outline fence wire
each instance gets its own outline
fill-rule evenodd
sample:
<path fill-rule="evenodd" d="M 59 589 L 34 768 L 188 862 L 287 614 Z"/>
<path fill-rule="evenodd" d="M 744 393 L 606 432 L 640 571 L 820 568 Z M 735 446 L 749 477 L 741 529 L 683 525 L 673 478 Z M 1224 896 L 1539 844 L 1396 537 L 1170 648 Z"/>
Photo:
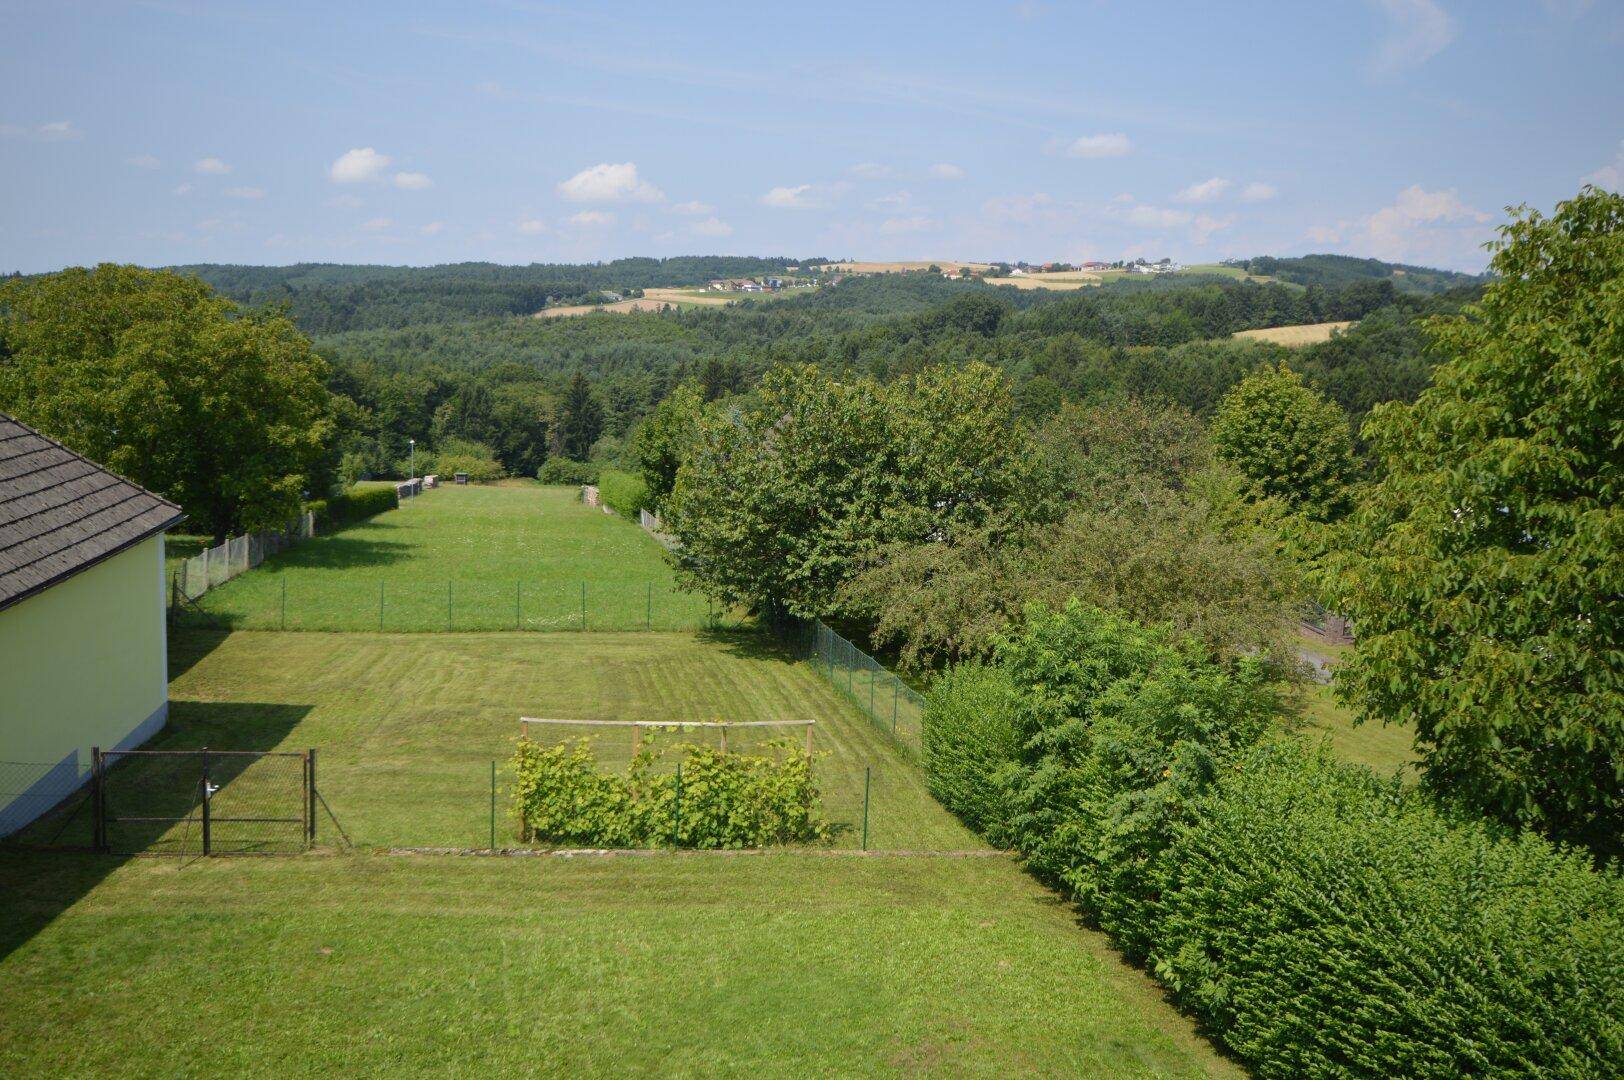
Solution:
<path fill-rule="evenodd" d="M 892 735 L 902 749 L 917 761 L 921 750 L 924 698 L 890 670 L 818 619 L 807 626 L 802 626 L 790 636 L 801 658 L 816 667 L 834 687 L 860 708 L 878 727 Z"/>
<path fill-rule="evenodd" d="M 269 530 L 231 538 L 218 545 L 182 561 L 174 573 L 174 586 L 179 594 L 189 600 L 196 600 L 209 591 L 260 565 L 264 559 L 315 535 L 313 512 L 306 512 L 284 530 Z"/>

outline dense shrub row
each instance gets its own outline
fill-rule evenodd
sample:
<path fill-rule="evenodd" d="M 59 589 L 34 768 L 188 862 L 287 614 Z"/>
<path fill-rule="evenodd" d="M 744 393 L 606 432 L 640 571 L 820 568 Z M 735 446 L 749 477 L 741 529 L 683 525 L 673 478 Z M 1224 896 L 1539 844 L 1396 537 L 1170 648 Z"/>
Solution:
<path fill-rule="evenodd" d="M 958 669 L 934 688 L 925 717 L 926 762 L 933 791 L 991 838 L 1018 848 L 1034 870 L 1067 889 L 1090 919 L 1154 973 L 1259 1075 L 1608 1075 L 1624 1057 L 1624 882 L 1567 848 L 1451 816 L 1421 795 L 1278 737 L 1276 689 L 1251 660 L 1217 663 L 1157 632 L 1074 603 L 1058 614 L 1036 611 L 999 648 L 996 667 Z"/>
<path fill-rule="evenodd" d="M 601 500 L 619 515 L 634 521 L 639 520 L 639 510 L 650 507 L 648 486 L 641 476 L 614 469 L 603 469 L 599 476 L 598 483 Z"/>
<path fill-rule="evenodd" d="M 306 507 L 314 513 L 317 532 L 328 532 L 398 507 L 398 498 L 393 487 L 381 486 L 364 488 L 352 488 L 328 499 L 311 501 Z"/>
<path fill-rule="evenodd" d="M 567 485 L 596 484 L 599 476 L 599 468 L 596 463 L 576 461 L 565 457 L 550 457 L 538 468 L 537 479 L 544 484 L 562 484 Z"/>
<path fill-rule="evenodd" d="M 756 847 L 824 839 L 829 827 L 818 815 L 819 795 L 808 757 L 786 742 L 775 755 L 736 754 L 689 744 L 672 747 L 680 756 L 680 792 L 675 774 L 654 771 L 663 751 L 652 746 L 639 752 L 624 775 L 600 772 L 586 739 L 546 746 L 521 738 L 514 753 L 514 810 L 524 840 L 613 848 L 668 846 L 711 849 Z"/>

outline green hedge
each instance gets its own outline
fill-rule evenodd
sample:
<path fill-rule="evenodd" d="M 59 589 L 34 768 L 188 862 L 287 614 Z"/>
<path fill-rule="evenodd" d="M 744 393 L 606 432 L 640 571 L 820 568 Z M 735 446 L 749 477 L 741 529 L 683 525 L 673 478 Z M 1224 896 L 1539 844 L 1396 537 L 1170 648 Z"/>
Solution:
<path fill-rule="evenodd" d="M 1217 796 L 1179 837 L 1166 856 L 1159 901 L 1143 910 L 1160 978 L 1261 1075 L 1463 1076 L 1472 1075 L 1616 1076 L 1624 1061 L 1624 881 L 1593 870 L 1586 856 L 1534 837 L 1497 836 L 1484 824 L 1450 819 L 1417 794 L 1298 745 L 1265 747 L 1219 785 Z"/>
<path fill-rule="evenodd" d="M 1062 885 L 1123 950 L 1144 961 L 1209 1028 L 1262 1076 L 1614 1075 L 1624 1052 L 1624 887 L 1617 872 L 1593 870 L 1585 857 L 1532 835 L 1513 836 L 1446 814 L 1422 795 L 1306 749 L 1280 732 L 1276 688 L 1256 661 L 1216 662 L 1171 637 L 1074 604 L 1061 613 L 1034 611 L 996 653 L 1008 690 L 986 671 L 968 667 L 938 681 L 927 707 L 926 741 L 945 747 L 925 756 L 932 789 L 996 841 L 1012 843 L 1037 873 Z M 1013 714 L 1014 756 L 1005 760 L 1001 715 Z"/>
<path fill-rule="evenodd" d="M 576 461 L 561 457 L 553 457 L 544 462 L 538 470 L 537 479 L 544 484 L 555 484 L 576 485 L 597 483 L 600 468 L 594 463 Z"/>
<path fill-rule="evenodd" d="M 316 500 L 307 504 L 307 509 L 314 513 L 318 533 L 331 531 L 398 507 L 398 499 L 394 487 L 353 488 L 341 494 L 325 500 Z"/>
<path fill-rule="evenodd" d="M 970 663 L 940 675 L 925 703 L 921 745 L 931 795 L 999 847 L 1009 842 L 1009 770 L 1013 768 L 1018 747 L 1015 725 L 1015 686 L 1006 672 L 996 667 Z"/>
<path fill-rule="evenodd" d="M 602 501 L 618 514 L 634 521 L 639 520 L 639 510 L 651 507 L 648 486 L 640 476 L 614 469 L 603 469 L 599 475 L 598 486 Z"/>
<path fill-rule="evenodd" d="M 648 745 L 634 759 L 625 775 L 602 774 L 585 739 L 545 747 L 521 738 L 514 753 L 514 811 L 524 840 L 613 848 L 669 846 L 708 849 L 750 848 L 826 839 L 829 826 L 818 816 L 820 798 L 809 758 L 787 742 L 778 756 L 734 754 L 685 743 L 671 748 L 682 756 L 680 803 L 675 774 L 654 772 L 663 750 Z"/>

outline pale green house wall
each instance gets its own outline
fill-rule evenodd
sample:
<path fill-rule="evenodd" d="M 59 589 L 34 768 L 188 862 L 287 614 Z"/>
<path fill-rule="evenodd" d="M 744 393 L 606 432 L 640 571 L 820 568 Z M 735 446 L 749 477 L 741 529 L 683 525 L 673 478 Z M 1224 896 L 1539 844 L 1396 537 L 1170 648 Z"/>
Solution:
<path fill-rule="evenodd" d="M 0 611 L 0 761 L 57 764 L 76 754 L 80 765 L 87 768 L 92 745 L 106 749 L 134 746 L 162 727 L 167 715 L 167 670 L 163 552 L 161 533 Z"/>

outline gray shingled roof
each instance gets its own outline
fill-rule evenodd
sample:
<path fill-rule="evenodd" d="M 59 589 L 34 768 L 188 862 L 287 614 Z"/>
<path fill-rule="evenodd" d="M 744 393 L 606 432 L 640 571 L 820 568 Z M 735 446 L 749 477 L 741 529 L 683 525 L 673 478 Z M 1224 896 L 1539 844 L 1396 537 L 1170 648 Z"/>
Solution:
<path fill-rule="evenodd" d="M 32 595 L 184 520 L 180 507 L 96 465 L 10 417 L 0 413 L 0 610 Z"/>

